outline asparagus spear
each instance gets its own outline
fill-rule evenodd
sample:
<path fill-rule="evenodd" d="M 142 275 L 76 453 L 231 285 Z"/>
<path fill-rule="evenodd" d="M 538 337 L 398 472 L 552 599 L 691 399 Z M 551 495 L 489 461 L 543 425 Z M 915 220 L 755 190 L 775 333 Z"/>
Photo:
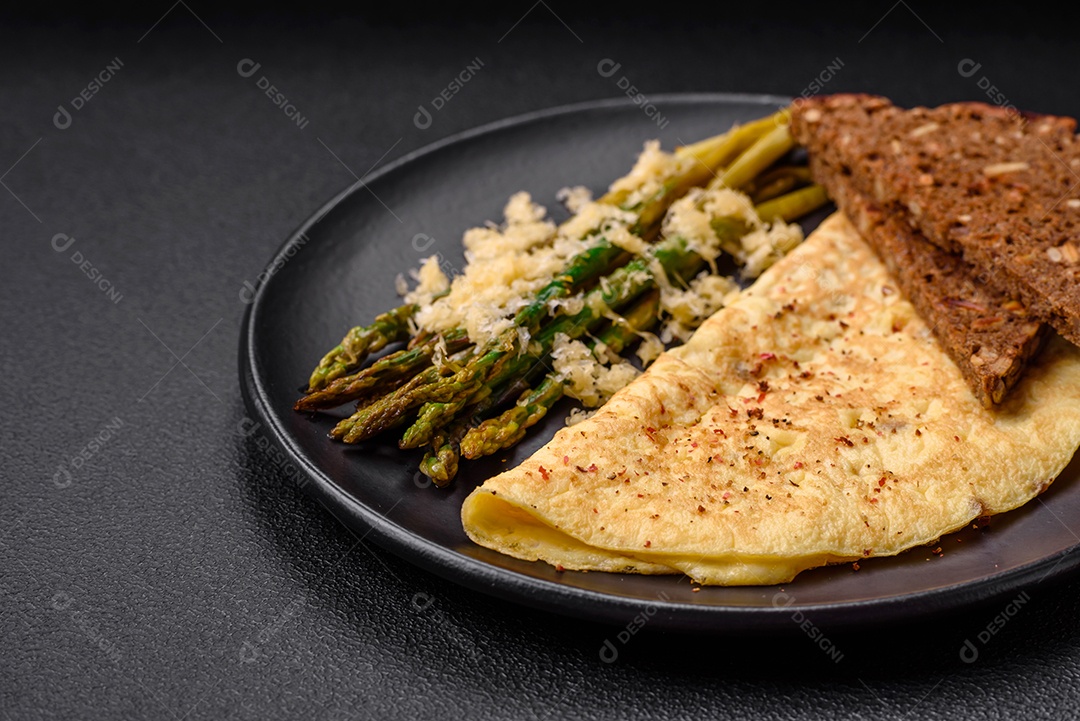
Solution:
<path fill-rule="evenodd" d="M 401 449 L 417 448 L 432 441 L 438 431 L 457 415 L 465 406 L 480 401 L 492 392 L 489 386 L 482 384 L 478 386 L 466 386 L 462 391 L 446 402 L 428 402 L 421 408 L 417 419 L 406 431 L 399 443 Z"/>
<path fill-rule="evenodd" d="M 468 460 L 491 454 L 515 444 L 524 436 L 526 430 L 544 417 L 549 409 L 564 396 L 564 385 L 562 379 L 554 372 L 548 374 L 535 388 L 522 394 L 515 405 L 498 417 L 486 420 L 468 432 L 460 443 L 460 453 Z M 658 291 L 653 291 L 642 298 L 618 321 L 612 323 L 599 337 L 599 341 L 615 353 L 619 353 L 637 338 L 640 331 L 646 330 L 657 321 L 660 297 Z"/>
<path fill-rule="evenodd" d="M 767 168 L 794 148 L 796 144 L 786 124 L 781 124 L 762 136 L 733 162 L 713 183 L 735 189 L 743 188 Z"/>
<path fill-rule="evenodd" d="M 784 143 L 783 137 L 774 137 L 776 129 L 769 133 L 764 132 L 776 124 L 782 113 L 736 127 L 729 132 L 683 149 L 682 156 L 695 158 L 696 162 L 682 173 L 670 179 L 646 201 L 623 209 L 635 211 L 639 216 L 631 228 L 632 233 L 643 237 L 658 224 L 672 203 L 694 187 L 702 185 L 715 175 L 715 169 L 721 167 L 740 155 L 747 147 L 756 148 L 765 137 L 771 138 L 767 147 L 758 151 L 751 162 L 744 163 L 746 173 L 752 178 L 760 168 L 764 168 L 783 153 L 769 160 L 769 155 L 776 152 Z M 531 329 L 546 315 L 548 300 L 567 296 L 576 288 L 604 274 L 624 252 L 603 237 L 598 237 L 593 246 L 573 258 L 568 268 L 539 292 L 532 303 L 519 311 L 514 320 L 516 325 Z M 613 204 L 626 200 L 626 193 L 609 193 L 598 201 Z M 786 135 L 790 139 L 786 126 L 778 126 Z"/>
<path fill-rule="evenodd" d="M 697 159 L 700 165 L 713 169 L 727 166 L 751 145 L 774 127 L 787 122 L 787 110 L 782 110 L 769 116 L 734 127 L 727 135 L 726 144 L 722 146 L 707 147 L 708 140 L 675 149 L 678 157 L 691 157 Z M 703 172 L 700 178 L 702 184 L 707 182 L 709 175 L 715 174 L 711 170 Z"/>
<path fill-rule="evenodd" d="M 784 165 L 767 172 L 755 180 L 746 191 L 756 205 L 789 192 L 797 187 L 809 185 L 812 181 L 809 169 L 803 166 Z"/>
<path fill-rule="evenodd" d="M 757 205 L 755 209 L 762 221 L 771 222 L 777 219 L 789 221 L 799 218 L 825 205 L 830 201 L 823 186 L 814 184 L 794 191 Z"/>
<path fill-rule="evenodd" d="M 420 464 L 420 471 L 432 479 L 437 487 L 443 487 L 451 481 L 456 474 L 460 456 L 460 441 L 472 427 L 471 420 L 462 418 L 455 421 L 446 428 L 437 433 Z M 501 392 L 488 395 L 480 402 L 470 408 L 469 413 L 470 419 L 482 417 L 492 409 L 503 405 L 511 399 L 527 390 L 526 378 L 523 378 L 506 386 Z"/>
<path fill-rule="evenodd" d="M 385 356 L 360 372 L 335 379 L 320 390 L 308 394 L 297 401 L 293 408 L 298 411 L 311 411 L 333 407 L 363 398 L 376 389 L 382 390 L 399 386 L 413 376 L 430 362 L 439 345 L 440 337 L 433 335 L 420 345 Z M 441 336 L 447 353 L 455 353 L 470 345 L 464 329 L 454 329 Z"/>
<path fill-rule="evenodd" d="M 371 325 L 354 327 L 346 334 L 341 343 L 326 354 L 312 373 L 308 383 L 309 392 L 321 389 L 335 379 L 345 375 L 359 367 L 367 356 L 382 349 L 391 343 L 406 340 L 409 336 L 409 321 L 419 309 L 416 304 L 406 304 L 377 316 Z"/>
<path fill-rule="evenodd" d="M 456 476 L 460 459 L 459 442 L 453 438 L 453 430 L 443 430 L 438 433 L 432 444 L 432 448 L 427 452 L 421 462 L 420 467 L 421 472 L 432 480 L 437 487 L 442 487 L 446 485 Z"/>
<path fill-rule="evenodd" d="M 670 180 L 647 202 L 640 207 L 640 217 L 631 231 L 638 235 L 645 236 L 650 228 L 657 226 L 671 203 L 693 188 L 703 185 L 716 176 L 716 169 L 725 167 L 780 123 L 784 115 L 782 111 L 772 115 L 734 128 L 724 135 L 675 150 L 677 156 L 693 158 L 696 162 L 683 174 Z M 606 195 L 600 200 L 610 197 Z"/>
<path fill-rule="evenodd" d="M 553 374 L 548 374 L 536 388 L 521 398 L 515 406 L 496 418 L 486 420 L 481 426 L 470 431 L 462 440 L 460 446 L 460 454 L 469 460 L 492 454 L 516 444 L 524 437 L 527 429 L 541 420 L 552 406 L 564 396 L 564 386 L 562 380 Z"/>

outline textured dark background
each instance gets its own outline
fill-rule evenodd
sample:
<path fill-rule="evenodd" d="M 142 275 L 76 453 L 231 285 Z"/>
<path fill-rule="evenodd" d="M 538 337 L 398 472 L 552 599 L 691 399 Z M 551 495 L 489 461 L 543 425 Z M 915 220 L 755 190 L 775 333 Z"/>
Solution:
<path fill-rule="evenodd" d="M 0 263 L 3 481 L 0 487 L 0 718 L 241 718 L 398 716 L 424 718 L 950 717 L 1058 717 L 1080 706 L 1080 582 L 1042 584 L 968 664 L 959 651 L 1002 612 L 1003 602 L 915 625 L 845 634 L 822 629 L 845 655 L 835 664 L 795 627 L 781 638 L 718 638 L 639 633 L 606 665 L 597 652 L 618 631 L 497 602 L 416 570 L 341 527 L 235 431 L 244 413 L 235 373 L 242 288 L 295 226 L 359 174 L 445 136 L 498 118 L 565 103 L 620 95 L 595 69 L 611 57 L 644 93 L 723 91 L 798 94 L 837 57 L 844 65 L 824 89 L 880 92 L 906 104 L 985 98 L 982 76 L 1018 107 L 1080 115 L 1074 79 L 1075 33 L 1064 21 L 1049 27 L 985 5 L 948 15 L 926 2 L 869 3 L 844 11 L 756 4 L 748 10 L 655 6 L 656 17 L 627 17 L 625 8 L 578 10 L 553 0 L 431 12 L 404 5 L 366 14 L 346 6 L 274 13 L 257 6 L 212 10 L 209 3 L 167 0 L 134 7 L 114 17 L 41 8 L 3 22 L 0 45 L 0 218 L 5 229 Z M 412 117 L 477 56 L 484 68 L 421 131 Z M 123 66 L 61 130 L 53 115 L 117 57 Z M 260 74 L 270 79 L 309 121 L 301 130 L 254 86 Z M 70 258 L 75 251 L 113 285 L 115 303 Z M 262 64 L 255 77 L 242 78 L 236 64 L 247 57 Z M 982 66 L 969 78 L 956 69 L 966 57 Z M 422 613 L 412 602 L 420 594 L 432 604 Z"/>

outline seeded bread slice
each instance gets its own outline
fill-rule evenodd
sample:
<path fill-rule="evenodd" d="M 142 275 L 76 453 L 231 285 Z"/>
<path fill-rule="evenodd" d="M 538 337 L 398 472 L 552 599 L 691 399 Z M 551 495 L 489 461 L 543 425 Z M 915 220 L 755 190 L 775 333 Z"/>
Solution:
<path fill-rule="evenodd" d="M 942 347 L 957 365 L 975 396 L 988 408 L 1000 403 L 1020 377 L 1027 361 L 1038 351 L 1048 327 L 1030 317 L 1022 304 L 996 289 L 960 256 L 942 250 L 929 242 L 903 219 L 904 211 L 900 208 L 883 209 L 867 195 L 857 191 L 846 174 L 829 165 L 826 153 L 811 154 L 811 169 L 816 181 L 822 183 L 838 206 L 849 218 L 887 266 L 905 297 L 911 302 L 935 335 Z"/>
<path fill-rule="evenodd" d="M 828 147 L 856 190 L 869 196 L 881 206 L 896 204 L 907 210 L 906 218 L 929 241 L 946 250 L 960 253 L 1008 295 L 1021 299 L 1033 315 L 1045 320 L 1073 343 L 1080 344 L 1080 147 L 1075 135 L 1076 123 L 1072 118 L 1026 115 L 979 103 L 961 103 L 932 108 L 899 109 L 886 99 L 867 95 L 833 95 L 797 100 L 793 114 L 792 131 L 811 150 Z"/>

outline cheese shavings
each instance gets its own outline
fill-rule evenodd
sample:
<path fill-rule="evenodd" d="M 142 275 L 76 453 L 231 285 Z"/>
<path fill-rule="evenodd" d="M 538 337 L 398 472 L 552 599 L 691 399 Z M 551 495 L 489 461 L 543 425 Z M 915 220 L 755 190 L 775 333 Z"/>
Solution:
<path fill-rule="evenodd" d="M 690 282 L 689 288 L 682 290 L 672 288 L 661 294 L 661 307 L 669 316 L 662 328 L 661 339 L 665 342 L 677 339 L 683 342 L 687 341 L 693 332 L 703 321 L 728 304 L 741 292 L 737 283 L 729 277 L 714 275 L 704 271 Z"/>
<path fill-rule="evenodd" d="M 574 408 L 566 418 L 565 423 L 568 427 L 575 425 L 592 417 L 599 409 L 586 410 L 581 408 Z"/>
<path fill-rule="evenodd" d="M 725 250 L 743 265 L 742 274 L 743 278 L 754 278 L 803 241 L 800 226 L 779 221 L 767 225 L 759 218 L 749 197 L 740 192 L 726 188 L 694 189 L 671 206 L 662 228 L 665 237 L 683 237 L 688 247 L 708 262 L 715 272 L 715 259 Z M 651 268 L 661 291 L 661 307 L 667 316 L 661 328 L 660 339 L 666 343 L 676 339 L 685 342 L 701 322 L 736 298 L 739 289 L 733 278 L 702 272 L 686 288 L 676 288 L 655 261 Z M 718 228 L 731 230 L 718 234 Z"/>
<path fill-rule="evenodd" d="M 566 221 L 559 230 L 559 235 L 569 239 L 580 239 L 600 232 L 604 232 L 614 228 L 628 225 L 634 221 L 635 215 L 616 206 L 597 202 L 590 202 L 579 207 L 574 216 Z"/>
<path fill-rule="evenodd" d="M 636 350 L 635 354 L 639 359 L 643 366 L 647 366 L 653 361 L 658 358 L 665 348 L 663 341 L 657 335 L 650 333 L 645 333 L 643 339 Z"/>
<path fill-rule="evenodd" d="M 692 157 L 680 157 L 660 150 L 659 140 L 652 140 L 645 143 L 644 148 L 631 172 L 610 185 L 609 193 L 628 193 L 624 205 L 633 206 L 650 198 L 660 191 L 667 180 L 686 171 L 697 161 Z"/>
<path fill-rule="evenodd" d="M 574 186 L 561 188 L 556 194 L 556 199 L 563 204 L 571 214 L 576 214 L 587 204 L 592 202 L 592 193 L 587 187 L 581 186 Z"/>
<path fill-rule="evenodd" d="M 421 307 L 415 318 L 419 327 L 434 332 L 441 332 L 457 327 L 464 328 L 474 343 L 481 344 L 514 326 L 511 316 L 525 303 L 525 299 L 542 286 L 565 265 L 566 258 L 578 251 L 580 245 L 557 238 L 556 225 L 547 219 L 545 208 L 533 203 L 528 193 L 520 192 L 510 198 L 504 211 L 505 224 L 471 229 L 464 236 L 466 267 L 449 280 L 440 265 L 441 255 L 426 259 L 415 276 L 420 284 L 406 296 L 406 302 L 416 303 Z"/>
<path fill-rule="evenodd" d="M 528 193 L 520 192 L 511 197 L 504 211 L 505 221 L 502 226 L 490 225 L 468 230 L 464 236 L 466 266 L 450 280 L 444 270 L 450 265 L 440 256 L 429 257 L 413 276 L 420 284 L 406 296 L 406 301 L 420 305 L 415 321 L 419 327 L 432 332 L 443 332 L 456 327 L 465 328 L 472 343 L 480 345 L 514 327 L 512 316 L 568 264 L 568 260 L 588 247 L 587 236 L 600 232 L 621 248 L 643 250 L 644 244 L 625 229 L 635 218 L 634 214 L 611 205 L 589 201 L 581 191 L 567 191 L 568 203 L 572 197 L 578 213 L 558 228 L 546 217 L 546 209 L 532 202 Z M 573 307 L 573 301 L 553 304 L 551 309 L 566 312 Z"/>
<path fill-rule="evenodd" d="M 737 259 L 744 264 L 742 274 L 744 278 L 755 278 L 802 242 L 803 234 L 801 227 L 796 223 L 788 224 L 777 219 L 767 228 L 759 228 L 742 237 L 740 241 L 740 247 L 735 254 Z"/>
<path fill-rule="evenodd" d="M 614 227 L 605 231 L 604 236 L 610 243 L 628 252 L 638 256 L 642 256 L 647 254 L 649 250 L 649 245 L 640 237 L 631 233 L 626 227 Z"/>
<path fill-rule="evenodd" d="M 458 269 L 440 254 L 427 258 L 412 276 L 418 285 L 404 299 L 421 307 L 413 322 L 417 328 L 437 333 L 463 327 L 474 344 L 481 345 L 514 328 L 513 315 L 566 266 L 569 259 L 589 247 L 589 238 L 601 233 L 614 245 L 638 256 L 647 253 L 648 245 L 628 230 L 637 219 L 636 213 L 624 209 L 656 195 L 666 183 L 695 161 L 661 151 L 657 141 L 648 142 L 630 173 L 613 184 L 610 190 L 620 194 L 620 206 L 594 201 L 586 187 L 563 188 L 557 196 L 574 215 L 558 228 L 546 216 L 546 210 L 523 191 L 512 196 L 504 209 L 504 224 L 471 229 L 464 234 L 466 267 Z M 582 306 L 580 299 L 567 299 L 550 304 L 552 314 L 578 312 Z M 408 289 L 403 279 L 396 284 L 400 293 Z M 529 340 L 526 333 L 520 346 L 524 348 Z"/>
<path fill-rule="evenodd" d="M 723 250 L 731 250 L 729 240 L 718 236 L 713 224 L 718 220 L 734 224 L 741 229 L 760 229 L 762 222 L 755 213 L 752 203 L 746 195 L 727 188 L 695 189 L 672 205 L 665 219 L 662 231 L 666 237 L 681 237 L 690 249 L 707 261 L 715 269 L 714 262 Z M 661 307 L 666 317 L 660 330 L 660 341 L 667 343 L 675 339 L 685 342 L 701 322 L 721 308 L 738 293 L 739 289 L 733 278 L 702 272 L 685 287 L 677 287 L 668 279 L 659 262 L 653 260 L 651 270 L 661 291 Z M 654 346 L 645 349 L 646 358 L 656 350 Z"/>
<path fill-rule="evenodd" d="M 625 360 L 609 363 L 602 362 L 586 344 L 561 333 L 556 335 L 552 355 L 554 368 L 565 384 L 565 394 L 580 401 L 588 408 L 594 408 L 603 404 L 616 392 L 628 384 L 641 372 Z"/>
<path fill-rule="evenodd" d="M 753 204 L 745 194 L 726 188 L 712 189 L 695 189 L 672 205 L 664 221 L 663 234 L 668 237 L 680 236 L 686 239 L 689 248 L 708 261 L 715 259 L 722 250 L 730 250 L 717 235 L 712 225 L 715 219 L 728 219 L 741 222 L 748 229 L 761 228 L 762 222 L 754 210 Z"/>

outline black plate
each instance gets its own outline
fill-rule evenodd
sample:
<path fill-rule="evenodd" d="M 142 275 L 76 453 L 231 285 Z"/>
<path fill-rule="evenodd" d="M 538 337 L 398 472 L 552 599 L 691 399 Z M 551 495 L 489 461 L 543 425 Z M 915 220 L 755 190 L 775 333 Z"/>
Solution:
<path fill-rule="evenodd" d="M 314 362 L 351 326 L 397 304 L 393 278 L 434 252 L 460 268 L 462 232 L 489 219 L 498 220 L 508 195 L 523 188 L 556 215 L 555 193 L 566 184 L 583 184 L 599 192 L 629 168 L 645 140 L 658 136 L 666 148 L 712 135 L 736 122 L 760 117 L 785 104 L 785 98 L 724 95 L 675 95 L 653 98 L 659 117 L 627 101 L 597 102 L 545 111 L 500 122 L 445 140 L 399 160 L 344 191 L 316 213 L 279 250 L 247 313 L 241 338 L 240 375 L 248 407 L 287 454 L 300 479 L 341 520 L 410 562 L 474 589 L 549 610 L 623 625 L 644 612 L 651 626 L 699 630 L 747 630 L 794 627 L 798 610 L 821 625 L 854 625 L 908 618 L 989 599 L 1076 567 L 1080 540 L 1067 526 L 1080 517 L 1080 486 L 1073 479 L 1080 467 L 1074 462 L 1047 494 L 1019 510 L 994 519 L 991 530 L 966 530 L 942 540 L 940 558 L 925 547 L 891 558 L 866 560 L 857 573 L 848 565 L 807 571 L 785 587 L 704 588 L 694 593 L 686 578 L 555 571 L 550 565 L 516 560 L 471 544 L 460 527 L 459 510 L 465 495 L 485 478 L 520 461 L 551 437 L 569 409 L 561 406 L 516 449 L 483 462 L 467 463 L 449 491 L 436 490 L 416 470 L 419 453 L 398 452 L 393 440 L 356 449 L 326 439 L 333 417 L 309 418 L 290 409 Z"/>

